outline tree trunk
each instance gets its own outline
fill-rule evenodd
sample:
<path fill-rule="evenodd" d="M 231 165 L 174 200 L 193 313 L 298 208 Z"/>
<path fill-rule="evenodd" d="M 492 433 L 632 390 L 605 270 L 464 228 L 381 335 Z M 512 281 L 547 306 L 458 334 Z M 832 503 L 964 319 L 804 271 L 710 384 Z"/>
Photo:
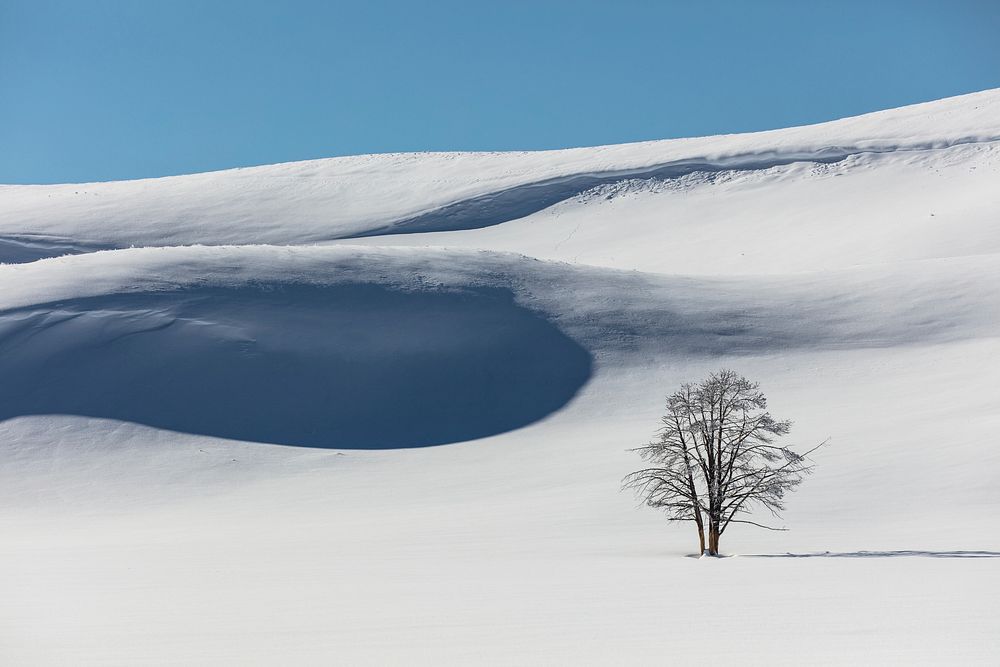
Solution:
<path fill-rule="evenodd" d="M 705 529 L 702 512 L 696 496 L 693 505 L 693 513 L 698 533 L 699 541 L 699 555 L 705 555 L 706 551 L 705 536 Z M 694 485 L 689 473 L 689 483 L 693 493 Z"/>
<path fill-rule="evenodd" d="M 719 539 L 720 537 L 718 525 L 715 521 L 711 521 L 709 529 L 709 538 L 708 555 L 713 556 L 719 556 Z"/>

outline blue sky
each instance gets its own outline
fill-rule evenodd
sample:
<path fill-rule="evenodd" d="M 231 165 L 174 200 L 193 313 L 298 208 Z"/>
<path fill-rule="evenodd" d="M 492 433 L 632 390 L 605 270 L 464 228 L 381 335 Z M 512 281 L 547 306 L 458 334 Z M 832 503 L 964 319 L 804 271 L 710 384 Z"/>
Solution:
<path fill-rule="evenodd" d="M 71 2 L 0 0 L 0 183 L 42 183 L 137 178 L 347 154 L 394 151 L 540 149 L 756 130 L 808 123 L 1000 86 L 1000 0 L 787 2 L 587 2 L 451 2 L 256 2 L 165 1 Z"/>

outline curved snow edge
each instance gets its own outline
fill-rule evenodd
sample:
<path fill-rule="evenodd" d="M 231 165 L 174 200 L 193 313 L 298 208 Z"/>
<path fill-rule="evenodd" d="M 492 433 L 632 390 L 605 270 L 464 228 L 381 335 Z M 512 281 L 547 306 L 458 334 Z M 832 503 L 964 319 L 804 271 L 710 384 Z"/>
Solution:
<path fill-rule="evenodd" d="M 969 144 L 986 144 L 1000 142 L 999 136 L 989 138 L 965 137 L 952 141 L 931 141 L 902 146 L 876 146 L 863 147 L 828 146 L 813 150 L 782 151 L 778 150 L 713 158 L 703 157 L 688 158 L 666 162 L 647 167 L 577 173 L 524 184 L 436 207 L 376 228 L 337 237 L 344 240 L 395 234 L 453 231 L 479 229 L 519 219 L 582 194 L 592 188 L 626 179 L 675 179 L 697 172 L 742 171 L 764 170 L 800 162 L 831 164 L 859 155 L 942 150 Z"/>

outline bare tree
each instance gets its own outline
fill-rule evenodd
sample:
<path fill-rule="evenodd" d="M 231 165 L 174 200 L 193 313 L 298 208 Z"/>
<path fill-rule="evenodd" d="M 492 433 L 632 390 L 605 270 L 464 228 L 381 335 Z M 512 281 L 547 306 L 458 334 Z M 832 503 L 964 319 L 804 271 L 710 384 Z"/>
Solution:
<path fill-rule="evenodd" d="M 719 541 L 728 526 L 734 523 L 749 524 L 772 530 L 785 530 L 764 525 L 746 518 L 755 509 L 767 509 L 776 519 L 784 508 L 785 495 L 796 488 L 813 469 L 806 456 L 824 443 L 800 455 L 775 441 L 789 432 L 792 422 L 774 419 L 767 411 L 767 401 L 758 384 L 730 370 L 722 370 L 696 384 L 686 384 L 668 398 L 657 440 L 635 450 L 650 465 L 625 477 L 622 487 L 634 490 L 648 506 L 663 510 L 671 521 L 693 521 L 697 528 L 701 554 L 719 555 Z"/>

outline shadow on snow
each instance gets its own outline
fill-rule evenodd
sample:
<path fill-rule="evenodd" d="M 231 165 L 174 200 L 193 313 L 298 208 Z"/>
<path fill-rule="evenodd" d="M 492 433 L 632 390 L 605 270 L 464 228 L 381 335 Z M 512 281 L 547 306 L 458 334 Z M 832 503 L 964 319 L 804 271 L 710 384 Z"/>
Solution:
<path fill-rule="evenodd" d="M 944 558 L 1000 558 L 1000 552 L 975 550 L 934 551 L 920 550 L 894 550 L 888 551 L 824 552 L 806 553 L 760 554 L 745 554 L 740 557 L 765 558 L 884 558 L 907 557 Z"/>
<path fill-rule="evenodd" d="M 377 228 L 342 237 L 346 239 L 393 234 L 470 230 L 483 228 L 522 218 L 582 194 L 596 187 L 619 182 L 626 179 L 645 180 L 666 180 L 679 178 L 696 172 L 713 173 L 736 169 L 745 170 L 758 170 L 805 161 L 816 163 L 833 163 L 841 161 L 856 151 L 833 146 L 810 154 L 743 156 L 716 163 L 702 160 L 686 161 L 640 169 L 578 174 L 530 183 L 466 199 Z"/>
<path fill-rule="evenodd" d="M 0 236 L 0 263 L 16 264 L 21 263 L 27 263 L 46 258 L 93 252 L 114 248 L 110 245 L 85 242 L 77 242 L 67 239 L 36 235 L 24 235 L 20 236 Z"/>
<path fill-rule="evenodd" d="M 491 288 L 410 292 L 369 285 L 313 286 L 284 284 L 234 288 L 207 288 L 92 297 L 0 313 L 0 420 L 26 415 L 65 414 L 122 420 L 180 432 L 276 444 L 360 449 L 417 447 L 464 441 L 509 431 L 533 423 L 565 405 L 591 376 L 591 355 L 544 318 L 516 304 L 508 291 Z"/>

